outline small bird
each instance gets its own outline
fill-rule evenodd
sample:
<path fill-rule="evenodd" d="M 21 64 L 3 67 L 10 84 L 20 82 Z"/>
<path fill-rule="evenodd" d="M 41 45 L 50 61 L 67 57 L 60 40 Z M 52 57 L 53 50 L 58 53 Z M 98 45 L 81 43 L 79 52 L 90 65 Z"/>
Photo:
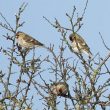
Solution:
<path fill-rule="evenodd" d="M 59 83 L 55 83 L 50 87 L 51 93 L 52 94 L 59 96 L 66 96 L 66 95 L 68 92 L 68 85 L 64 82 L 57 82 Z"/>
<path fill-rule="evenodd" d="M 19 31 L 18 31 L 16 35 L 16 38 L 19 45 L 24 48 L 30 48 L 43 46 L 45 45 L 43 44 L 34 38 L 27 34 L 23 32 Z"/>
<path fill-rule="evenodd" d="M 92 57 L 92 53 L 91 53 L 90 49 L 82 37 L 76 33 L 71 33 L 73 34 L 70 34 L 69 38 L 71 42 L 71 44 L 73 51 L 79 54 L 80 52 L 81 54 L 84 53 L 91 58 Z"/>

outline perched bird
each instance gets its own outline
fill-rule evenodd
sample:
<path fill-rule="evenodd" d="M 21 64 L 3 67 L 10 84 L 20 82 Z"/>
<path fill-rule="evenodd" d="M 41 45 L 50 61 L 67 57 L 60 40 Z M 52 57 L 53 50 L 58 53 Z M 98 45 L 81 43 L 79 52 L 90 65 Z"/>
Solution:
<path fill-rule="evenodd" d="M 71 33 L 73 34 L 70 34 L 69 38 L 71 42 L 71 44 L 73 51 L 77 53 L 82 53 L 80 54 L 84 53 L 91 58 L 92 57 L 92 53 L 91 53 L 90 49 L 82 37 L 76 33 Z"/>
<path fill-rule="evenodd" d="M 16 35 L 16 38 L 19 45 L 24 48 L 30 48 L 43 46 L 45 45 L 41 43 L 40 42 L 29 35 L 23 32 L 18 31 Z"/>
<path fill-rule="evenodd" d="M 66 96 L 66 95 L 68 92 L 68 85 L 64 82 L 59 82 L 57 83 L 53 83 L 55 84 L 51 85 L 50 90 L 52 95 L 53 94 L 59 96 Z"/>

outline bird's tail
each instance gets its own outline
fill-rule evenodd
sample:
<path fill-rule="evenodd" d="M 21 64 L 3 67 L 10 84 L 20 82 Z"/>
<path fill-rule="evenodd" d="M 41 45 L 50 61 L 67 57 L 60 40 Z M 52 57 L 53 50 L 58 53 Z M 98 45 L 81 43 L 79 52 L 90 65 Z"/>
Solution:
<path fill-rule="evenodd" d="M 86 50 L 82 51 L 90 58 L 93 58 L 93 54 L 89 51 L 84 51 Z"/>
<path fill-rule="evenodd" d="M 89 54 L 89 58 L 93 58 L 93 55 L 90 51 Z"/>
<path fill-rule="evenodd" d="M 35 47 L 45 47 L 45 45 L 41 43 L 37 44 L 39 45 L 35 45 Z"/>

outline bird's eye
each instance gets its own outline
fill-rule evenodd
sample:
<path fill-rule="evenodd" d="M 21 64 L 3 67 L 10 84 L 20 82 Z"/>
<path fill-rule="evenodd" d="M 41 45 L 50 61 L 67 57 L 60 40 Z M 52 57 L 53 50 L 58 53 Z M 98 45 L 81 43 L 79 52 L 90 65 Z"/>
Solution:
<path fill-rule="evenodd" d="M 70 41 L 74 40 L 72 38 L 72 36 L 69 37 Z"/>
<path fill-rule="evenodd" d="M 16 38 L 20 37 L 19 36 L 18 32 L 16 35 Z"/>

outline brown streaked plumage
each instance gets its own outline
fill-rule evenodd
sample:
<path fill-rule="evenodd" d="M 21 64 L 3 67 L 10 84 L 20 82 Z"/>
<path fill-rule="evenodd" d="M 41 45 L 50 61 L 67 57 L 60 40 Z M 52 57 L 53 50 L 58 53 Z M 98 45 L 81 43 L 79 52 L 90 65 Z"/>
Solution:
<path fill-rule="evenodd" d="M 82 52 L 80 53 L 85 53 L 86 54 L 90 57 L 92 57 L 92 53 L 91 53 L 90 49 L 87 44 L 81 36 L 76 33 L 72 33 L 71 35 L 70 33 L 69 40 L 70 38 L 72 48 L 74 52 L 78 53 Z"/>
<path fill-rule="evenodd" d="M 18 33 L 17 31 L 16 37 L 18 44 L 22 47 L 26 48 L 30 48 L 35 47 L 44 46 L 44 44 L 43 44 L 34 38 L 27 34 L 23 32 L 19 31 Z"/>
<path fill-rule="evenodd" d="M 50 91 L 51 89 L 51 94 L 53 94 L 59 96 L 65 96 L 68 92 L 68 84 L 67 84 L 64 82 L 60 82 L 56 83 L 55 82 L 52 86 L 51 84 Z"/>

